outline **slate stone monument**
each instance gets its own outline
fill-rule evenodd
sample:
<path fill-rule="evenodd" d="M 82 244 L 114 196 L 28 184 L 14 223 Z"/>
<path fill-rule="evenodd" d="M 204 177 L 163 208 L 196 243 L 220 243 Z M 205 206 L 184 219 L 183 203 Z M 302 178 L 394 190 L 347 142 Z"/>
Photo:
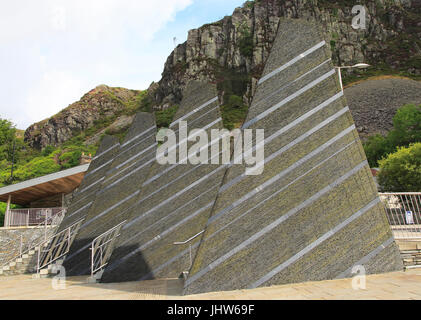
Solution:
<path fill-rule="evenodd" d="M 155 162 L 142 186 L 141 194 L 137 204 L 127 217 L 128 221 L 123 230 L 103 275 L 101 281 L 107 282 L 131 281 L 158 278 L 178 277 L 183 271 L 187 271 L 190 267 L 190 244 L 193 257 L 201 237 L 199 233 L 204 229 L 214 202 L 225 171 L 225 166 L 216 164 L 192 164 L 188 161 L 183 165 L 179 152 L 177 164 L 167 164 L 163 165 Z M 222 121 L 220 113 L 216 87 L 211 84 L 196 81 L 192 81 L 187 87 L 183 94 L 183 99 L 170 127 L 178 135 L 178 129 L 181 121 L 187 121 L 188 133 L 192 129 L 198 128 L 208 132 L 212 129 L 222 128 Z M 183 245 L 175 245 L 174 242 L 182 242 L 198 235 L 191 241 Z M 181 138 L 177 140 L 177 149 L 183 141 Z M 195 143 L 190 140 L 187 144 L 188 148 Z"/>
<path fill-rule="evenodd" d="M 79 230 L 77 235 L 63 264 L 66 269 L 67 275 L 84 275 L 90 273 L 91 262 L 89 249 L 93 240 L 105 232 L 117 225 L 124 220 L 124 213 L 136 203 L 140 193 L 141 186 L 147 175 L 151 166 L 155 159 L 156 148 L 157 144 L 155 140 L 156 132 L 156 126 L 153 114 L 143 112 L 139 112 L 135 117 L 129 130 L 124 140 L 120 146 L 101 184 L 101 188 L 97 193 L 94 201 Z"/>
<path fill-rule="evenodd" d="M 394 241 L 367 162 L 361 143 L 331 60 L 331 53 L 323 35 L 315 23 L 296 19 L 285 19 L 280 22 L 278 34 L 258 85 L 243 129 L 265 129 L 265 157 L 264 170 L 261 175 L 245 175 L 245 166 L 237 165 L 228 169 L 202 238 L 189 275 L 185 283 L 185 294 L 239 289 L 347 277 L 351 275 L 353 266 L 362 265 L 367 274 L 401 270 L 402 264 L 398 249 Z"/>
<path fill-rule="evenodd" d="M 90 164 L 88 169 L 81 183 L 71 202 L 66 214 L 58 229 L 57 233 L 67 228 L 78 221 L 85 218 L 94 202 L 96 194 L 100 189 L 106 173 L 108 170 L 120 146 L 118 139 L 111 136 L 105 136 L 102 140 L 95 156 Z"/>

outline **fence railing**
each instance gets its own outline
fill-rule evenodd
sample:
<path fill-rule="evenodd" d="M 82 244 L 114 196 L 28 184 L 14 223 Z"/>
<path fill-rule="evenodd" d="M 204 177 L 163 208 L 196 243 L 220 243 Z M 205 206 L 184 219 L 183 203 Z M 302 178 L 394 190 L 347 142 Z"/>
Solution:
<path fill-rule="evenodd" d="M 102 269 L 107 265 L 113 249 L 115 241 L 120 234 L 121 228 L 126 222 L 125 220 L 117 225 L 94 239 L 91 245 L 91 276 L 93 277 L 95 273 L 96 273 Z"/>
<path fill-rule="evenodd" d="M 206 231 L 204 230 L 203 230 L 198 233 L 190 238 L 184 241 L 180 242 L 175 242 L 172 244 L 177 245 L 184 245 L 188 243 L 189 243 L 189 265 L 188 269 L 190 270 L 191 266 L 192 268 L 193 261 L 192 252 L 192 248 L 191 241 L 198 237 L 199 236 Z"/>
<path fill-rule="evenodd" d="M 85 218 L 79 220 L 65 229 L 44 241 L 40 243 L 37 247 L 37 274 L 42 269 L 64 256 L 69 252 L 72 243 L 81 225 Z"/>
<path fill-rule="evenodd" d="M 9 227 L 36 226 L 46 221 L 50 221 L 52 217 L 63 211 L 64 208 L 58 207 L 54 208 L 39 208 L 17 209 L 13 209 L 9 210 L 6 217 L 5 226 Z"/>
<path fill-rule="evenodd" d="M 10 241 L 4 245 L 4 249 L 11 250 L 7 262 L 3 265 L 6 265 L 27 253 L 32 250 L 37 246 L 40 241 L 46 241 L 49 233 L 54 232 L 55 228 L 57 228 L 63 220 L 66 213 L 66 209 L 62 209 L 61 211 L 54 215 L 46 218 L 46 219 L 34 227 L 32 231 L 30 231 L 28 236 L 21 235 L 19 238 Z M 43 232 L 39 231 L 43 228 Z"/>
<path fill-rule="evenodd" d="M 421 192 L 409 192 L 407 193 L 380 193 L 379 196 L 385 208 L 389 224 L 395 239 L 398 240 L 421 240 Z"/>

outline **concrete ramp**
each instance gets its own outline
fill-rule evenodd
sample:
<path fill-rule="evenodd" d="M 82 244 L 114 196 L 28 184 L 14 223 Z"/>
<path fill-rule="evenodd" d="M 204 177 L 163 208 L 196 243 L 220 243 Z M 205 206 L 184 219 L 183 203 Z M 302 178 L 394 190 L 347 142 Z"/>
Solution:
<path fill-rule="evenodd" d="M 265 153 L 264 172 L 259 175 L 245 175 L 245 165 L 232 166 L 227 172 L 201 242 L 188 278 L 185 284 L 185 294 L 241 289 L 317 280 L 332 279 L 350 276 L 353 266 L 363 265 L 366 273 L 378 273 L 403 269 L 399 251 L 394 241 L 362 147 L 330 57 L 329 44 L 325 40 L 317 25 L 303 20 L 284 20 L 280 22 L 279 31 L 258 86 L 243 129 L 265 129 Z"/>

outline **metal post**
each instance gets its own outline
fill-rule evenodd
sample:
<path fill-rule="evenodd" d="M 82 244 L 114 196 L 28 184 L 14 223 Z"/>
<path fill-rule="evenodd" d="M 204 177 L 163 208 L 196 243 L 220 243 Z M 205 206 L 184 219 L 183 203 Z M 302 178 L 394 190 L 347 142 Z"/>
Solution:
<path fill-rule="evenodd" d="M 20 257 L 22 257 L 22 252 L 23 240 L 23 236 L 21 233 L 20 240 Z"/>
<path fill-rule="evenodd" d="M 91 277 L 93 277 L 94 273 L 94 242 L 92 242 L 91 247 Z"/>
<path fill-rule="evenodd" d="M 66 250 L 67 253 L 70 249 L 71 239 L 71 225 L 68 229 L 68 242 Z"/>
<path fill-rule="evenodd" d="M 48 240 L 47 239 L 47 217 L 45 218 L 44 233 L 44 241 Z"/>
<path fill-rule="evenodd" d="M 42 244 L 41 243 L 38 247 L 37 262 L 37 274 L 39 274 L 40 268 L 40 252 Z"/>
<path fill-rule="evenodd" d="M 338 69 L 339 80 L 341 89 L 342 93 L 343 91 L 343 86 L 341 74 L 341 67 L 336 68 Z"/>
<path fill-rule="evenodd" d="M 192 266 L 192 246 L 190 242 L 189 248 L 190 262 L 189 270 Z"/>

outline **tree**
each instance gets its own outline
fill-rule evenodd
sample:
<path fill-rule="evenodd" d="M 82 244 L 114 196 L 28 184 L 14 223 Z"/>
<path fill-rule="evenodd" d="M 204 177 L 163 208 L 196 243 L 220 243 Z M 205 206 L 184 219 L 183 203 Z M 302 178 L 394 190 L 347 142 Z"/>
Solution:
<path fill-rule="evenodd" d="M 378 167 L 378 160 L 383 158 L 384 156 L 393 151 L 394 147 L 390 145 L 389 141 L 384 137 L 379 134 L 374 135 L 368 138 L 364 145 L 364 149 L 369 163 L 371 167 Z"/>
<path fill-rule="evenodd" d="M 407 146 L 411 143 L 420 142 L 421 140 L 421 106 L 416 106 L 412 104 L 408 104 L 398 109 L 393 119 L 393 124 L 394 128 L 388 135 L 388 139 L 390 143 L 396 146 Z"/>
<path fill-rule="evenodd" d="M 371 167 L 377 167 L 379 163 L 379 160 L 384 158 L 389 154 L 396 151 L 398 147 L 404 146 L 408 146 L 412 143 L 421 142 L 421 106 L 416 106 L 412 104 L 408 104 L 398 109 L 393 119 L 393 129 L 384 137 L 378 134 L 370 137 L 367 140 L 364 144 L 364 149 Z"/>
<path fill-rule="evenodd" d="M 378 175 L 378 181 L 380 186 L 383 191 L 392 192 L 417 192 L 421 191 L 421 143 L 416 143 L 406 147 L 399 147 L 397 152 L 388 155 L 386 158 L 379 161 L 380 165 L 380 171 Z"/>
<path fill-rule="evenodd" d="M 16 138 L 16 130 L 14 126 L 10 121 L 2 119 L 0 119 L 0 160 L 4 160 L 5 159 L 9 161 L 11 160 L 12 156 L 12 150 L 13 142 Z"/>

